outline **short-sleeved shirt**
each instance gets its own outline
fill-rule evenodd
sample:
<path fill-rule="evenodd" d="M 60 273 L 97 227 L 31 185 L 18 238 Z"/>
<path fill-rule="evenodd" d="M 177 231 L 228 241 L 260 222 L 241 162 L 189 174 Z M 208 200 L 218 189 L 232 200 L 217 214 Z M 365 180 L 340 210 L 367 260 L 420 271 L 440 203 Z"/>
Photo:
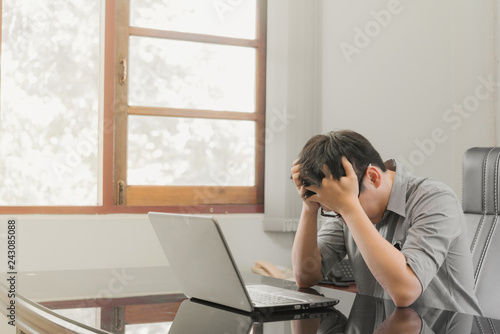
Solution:
<path fill-rule="evenodd" d="M 471 314 L 482 314 L 473 290 L 473 271 L 471 251 L 467 241 L 465 220 L 461 206 L 454 192 L 446 185 L 433 179 L 414 176 L 394 160 L 388 160 L 385 165 L 391 170 L 396 171 L 387 208 L 381 221 L 374 225 L 381 235 L 404 254 L 407 262 L 419 280 L 423 291 L 414 304 Z M 347 254 L 352 265 L 357 288 L 359 293 L 381 298 L 391 298 L 374 277 L 368 268 L 346 224 L 340 219 L 328 219 L 318 232 L 318 245 L 322 258 L 322 272 L 325 277 L 332 269 L 334 264 Z"/>

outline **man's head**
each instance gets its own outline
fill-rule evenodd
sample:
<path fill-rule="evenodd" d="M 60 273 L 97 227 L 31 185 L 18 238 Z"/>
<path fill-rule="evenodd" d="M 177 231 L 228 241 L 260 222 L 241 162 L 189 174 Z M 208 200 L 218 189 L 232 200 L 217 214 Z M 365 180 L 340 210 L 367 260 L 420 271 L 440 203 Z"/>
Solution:
<path fill-rule="evenodd" d="M 367 139 L 358 133 L 348 130 L 332 131 L 326 134 L 316 135 L 311 138 L 305 145 L 299 155 L 299 159 L 297 163 L 302 165 L 300 171 L 299 178 L 305 186 L 313 185 L 317 186 L 321 186 L 321 181 L 325 176 L 322 170 L 326 164 L 330 172 L 335 179 L 345 176 L 345 172 L 341 160 L 342 156 L 346 157 L 352 165 L 360 183 L 360 191 L 362 190 L 361 183 L 364 174 L 370 164 L 379 168 L 382 172 L 386 172 L 386 167 L 379 154 Z"/>

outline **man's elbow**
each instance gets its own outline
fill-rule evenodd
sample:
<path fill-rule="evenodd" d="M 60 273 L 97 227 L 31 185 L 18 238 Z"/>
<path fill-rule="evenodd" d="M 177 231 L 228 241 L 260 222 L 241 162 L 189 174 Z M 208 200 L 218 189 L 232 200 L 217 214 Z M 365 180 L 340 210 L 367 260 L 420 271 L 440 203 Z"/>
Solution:
<path fill-rule="evenodd" d="M 401 307 L 407 307 L 411 305 L 419 298 L 423 291 L 420 281 L 409 266 L 407 266 L 408 271 L 409 275 L 403 280 L 393 287 L 389 293 L 394 302 L 396 306 Z"/>
<path fill-rule="evenodd" d="M 420 292 L 415 291 L 411 291 L 405 290 L 407 291 L 401 291 L 398 293 L 391 296 L 391 297 L 393 301 L 397 307 L 408 307 L 412 305 L 418 298 L 420 296 Z"/>
<path fill-rule="evenodd" d="M 295 275 L 295 280 L 298 287 L 303 288 L 308 288 L 317 284 L 322 278 L 322 274 L 320 273 L 300 273 L 296 272 Z"/>

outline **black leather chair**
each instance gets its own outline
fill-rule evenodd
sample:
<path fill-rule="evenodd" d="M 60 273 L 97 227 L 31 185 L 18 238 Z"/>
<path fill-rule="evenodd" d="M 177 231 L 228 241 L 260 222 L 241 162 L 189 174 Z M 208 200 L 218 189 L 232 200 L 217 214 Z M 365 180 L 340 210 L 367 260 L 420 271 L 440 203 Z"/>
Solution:
<path fill-rule="evenodd" d="M 485 316 L 491 318 L 500 319 L 500 228 L 498 222 L 500 210 L 500 189 L 499 185 L 500 179 L 500 147 L 488 148 L 470 148 L 464 155 L 463 160 L 462 204 L 467 224 L 469 240 L 473 257 L 475 292 Z"/>

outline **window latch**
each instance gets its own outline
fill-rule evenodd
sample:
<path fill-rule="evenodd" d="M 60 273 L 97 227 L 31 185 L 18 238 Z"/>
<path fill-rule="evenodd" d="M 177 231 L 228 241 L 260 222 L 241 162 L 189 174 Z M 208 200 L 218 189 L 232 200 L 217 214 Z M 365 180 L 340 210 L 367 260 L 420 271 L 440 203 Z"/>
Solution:
<path fill-rule="evenodd" d="M 127 62 L 125 58 L 126 57 L 122 57 L 120 61 L 120 63 L 122 66 L 122 76 L 119 82 L 121 86 L 122 85 L 126 85 L 125 84 L 127 80 Z"/>
<path fill-rule="evenodd" d="M 125 203 L 125 193 L 124 195 L 125 189 L 125 182 L 122 180 L 121 180 L 117 182 L 117 205 L 124 205 Z"/>

